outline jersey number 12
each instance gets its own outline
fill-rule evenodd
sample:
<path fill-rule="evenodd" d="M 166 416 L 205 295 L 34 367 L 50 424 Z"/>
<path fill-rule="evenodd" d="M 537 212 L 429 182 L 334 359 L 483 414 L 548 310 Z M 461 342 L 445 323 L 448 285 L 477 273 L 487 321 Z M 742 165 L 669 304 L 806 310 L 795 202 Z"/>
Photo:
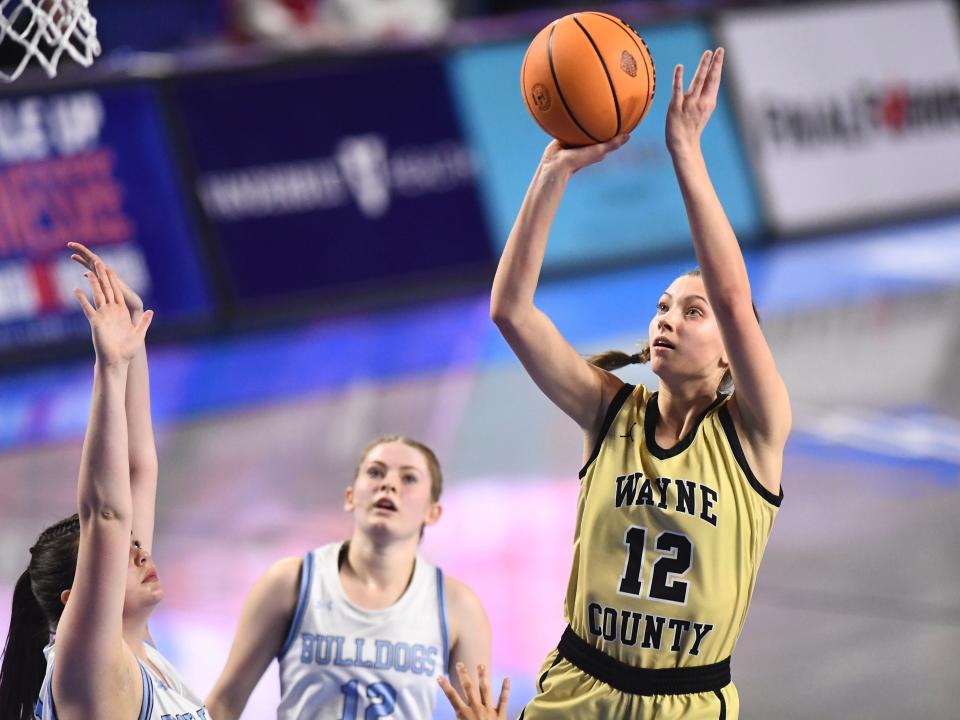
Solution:
<path fill-rule="evenodd" d="M 371 703 L 367 708 L 363 716 L 363 720 L 373 720 L 391 715 L 395 708 L 396 702 L 396 690 L 387 682 L 378 682 L 367 687 L 366 694 Z M 341 686 L 344 697 L 342 720 L 357 720 L 360 700 L 360 680 L 353 680 Z"/>
<path fill-rule="evenodd" d="M 659 558 L 653 565 L 653 570 L 647 593 L 650 599 L 685 604 L 689 583 L 675 579 L 671 581 L 670 576 L 682 576 L 692 566 L 693 546 L 688 536 L 678 533 L 666 531 L 659 534 L 654 543 L 657 550 L 664 553 L 670 553 Z M 626 531 L 624 541 L 628 549 L 624 572 L 619 584 L 620 593 L 640 596 L 642 591 L 642 582 L 641 578 L 647 531 L 644 527 L 632 526 Z"/>

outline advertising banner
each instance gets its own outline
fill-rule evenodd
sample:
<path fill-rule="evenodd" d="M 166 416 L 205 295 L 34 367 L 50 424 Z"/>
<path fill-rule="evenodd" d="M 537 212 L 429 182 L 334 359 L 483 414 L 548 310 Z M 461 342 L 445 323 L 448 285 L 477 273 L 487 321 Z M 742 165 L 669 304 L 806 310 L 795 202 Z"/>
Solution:
<path fill-rule="evenodd" d="M 664 124 L 670 96 L 670 80 L 674 64 L 683 63 L 688 80 L 704 50 L 712 46 L 713 38 L 699 23 L 637 29 L 648 45 L 657 69 L 657 85 L 651 111 L 632 134 L 630 142 L 601 163 L 578 172 L 571 181 L 552 228 L 545 263 L 548 269 L 566 270 L 613 264 L 692 249 L 685 211 L 664 138 Z M 520 94 L 520 68 L 528 41 L 464 49 L 454 54 L 449 65 L 451 81 L 465 127 L 482 160 L 481 188 L 494 233 L 496 253 L 502 250 L 542 152 L 550 140 L 529 115 Z M 704 135 L 703 148 L 711 176 L 735 230 L 746 245 L 760 232 L 760 217 L 743 151 L 735 130 L 725 92 L 722 88 L 718 106 Z"/>
<path fill-rule="evenodd" d="M 728 63 L 767 211 L 776 230 L 788 233 L 960 204 L 960 29 L 954 5 L 946 0 L 904 0 L 897 2 L 814 5 L 810 7 L 729 13 L 721 18 L 718 28 L 728 49 Z"/>
<path fill-rule="evenodd" d="M 195 190 L 214 232 L 234 301 L 242 307 L 304 300 L 339 301 L 343 295 L 409 289 L 455 274 L 492 268 L 487 229 L 475 184 L 475 160 L 464 141 L 449 96 L 442 63 L 431 57 L 407 56 L 328 67 L 289 68 L 257 74 L 225 74 L 181 80 L 176 93 L 196 167 Z"/>
<path fill-rule="evenodd" d="M 84 337 L 90 330 L 73 294 L 74 287 L 85 287 L 80 267 L 68 259 L 67 241 L 86 243 L 116 267 L 157 313 L 157 327 L 202 318 L 211 311 L 210 292 L 201 270 L 195 239 L 186 216 L 156 98 L 149 87 L 137 85 L 36 96 L 5 96 L 0 99 L 0 355 Z"/>

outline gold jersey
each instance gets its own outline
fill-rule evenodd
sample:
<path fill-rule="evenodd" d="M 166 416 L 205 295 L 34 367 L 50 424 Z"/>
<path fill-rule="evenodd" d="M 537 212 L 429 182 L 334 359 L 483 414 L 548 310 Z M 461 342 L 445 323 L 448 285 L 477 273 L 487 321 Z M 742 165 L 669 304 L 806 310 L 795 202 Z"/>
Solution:
<path fill-rule="evenodd" d="M 721 395 L 700 417 L 689 434 L 670 450 L 658 446 L 654 435 L 659 415 L 656 395 L 642 386 L 624 385 L 612 402 L 591 458 L 582 471 L 572 569 L 565 604 L 565 616 L 574 632 L 596 648 L 627 665 L 649 668 L 674 668 L 713 664 L 730 656 L 743 626 L 763 552 L 782 498 L 767 491 L 748 467 L 727 406 L 729 398 Z"/>

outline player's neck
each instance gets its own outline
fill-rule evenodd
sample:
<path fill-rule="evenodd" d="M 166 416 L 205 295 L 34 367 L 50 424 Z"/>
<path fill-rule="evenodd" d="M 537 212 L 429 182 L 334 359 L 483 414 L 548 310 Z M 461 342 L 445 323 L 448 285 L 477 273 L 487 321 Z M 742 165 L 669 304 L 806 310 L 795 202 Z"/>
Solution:
<path fill-rule="evenodd" d="M 386 607 L 396 601 L 403 594 L 411 579 L 416 557 L 416 542 L 398 542 L 378 543 L 363 533 L 355 532 L 349 542 L 340 567 L 340 576 L 349 595 L 353 591 L 363 596 L 351 599 L 366 607 L 372 603 Z"/>
<path fill-rule="evenodd" d="M 688 434 L 699 417 L 717 398 L 716 389 L 699 382 L 680 383 L 669 385 L 661 380 L 658 391 L 657 404 L 660 420 L 658 426 L 678 442 Z"/>
<path fill-rule="evenodd" d="M 149 617 L 149 612 L 141 616 L 139 613 L 135 618 L 125 614 L 123 618 L 122 631 L 123 639 L 137 657 L 143 658 L 145 653 L 144 645 L 146 640 L 149 636 L 147 624 Z"/>

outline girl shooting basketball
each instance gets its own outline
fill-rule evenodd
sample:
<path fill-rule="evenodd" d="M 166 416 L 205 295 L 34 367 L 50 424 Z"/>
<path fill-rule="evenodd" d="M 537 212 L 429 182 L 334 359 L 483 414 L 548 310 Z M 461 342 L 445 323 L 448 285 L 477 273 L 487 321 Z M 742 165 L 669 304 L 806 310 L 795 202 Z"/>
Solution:
<path fill-rule="evenodd" d="M 30 551 L 30 563 L 15 587 L 10 628 L 0 676 L 0 717 L 9 718 L 128 720 L 158 720 L 162 717 L 209 718 L 200 702 L 151 643 L 147 625 L 151 613 L 164 595 L 151 555 L 157 478 L 157 462 L 150 413 L 148 374 L 144 340 L 153 315 L 123 281 L 94 254 L 79 244 L 70 244 L 76 260 L 87 268 L 93 304 L 78 290 L 74 291 L 91 327 L 96 357 L 91 411 L 83 448 L 77 492 L 78 513 L 46 529 Z"/>
<path fill-rule="evenodd" d="M 327 544 L 300 557 L 281 559 L 254 585 L 242 612 L 236 637 L 224 669 L 207 702 L 217 720 L 238 718 L 258 681 L 273 658 L 279 659 L 281 682 L 280 720 L 353 719 L 380 717 L 416 720 L 432 716 L 437 693 L 437 679 L 452 663 L 489 665 L 491 646 L 489 621 L 479 599 L 465 584 L 446 576 L 417 553 L 422 531 L 440 518 L 441 469 L 435 455 L 427 446 L 403 437 L 385 437 L 374 440 L 362 454 L 352 484 L 345 491 L 345 510 L 355 517 L 350 540 Z"/>
<path fill-rule="evenodd" d="M 640 354 L 606 353 L 591 364 L 576 353 L 533 300 L 552 220 L 571 175 L 625 144 L 623 135 L 605 144 L 568 149 L 553 141 L 543 155 L 501 259 L 492 290 L 491 316 L 540 390 L 584 430 L 585 444 L 573 566 L 564 609 L 569 626 L 538 676 L 537 694 L 521 716 L 526 720 L 561 717 L 680 718 L 737 718 L 740 704 L 730 677 L 729 659 L 742 626 L 764 548 L 781 499 L 780 480 L 783 448 L 792 422 L 788 396 L 752 307 L 750 287 L 739 245 L 708 176 L 699 141 L 716 103 L 723 62 L 723 48 L 704 54 L 686 93 L 680 65 L 675 70 L 665 138 L 686 208 L 699 270 L 677 278 L 661 295 L 649 324 L 649 343 Z M 609 371 L 631 362 L 648 362 L 659 379 L 658 391 L 627 385 Z"/>

